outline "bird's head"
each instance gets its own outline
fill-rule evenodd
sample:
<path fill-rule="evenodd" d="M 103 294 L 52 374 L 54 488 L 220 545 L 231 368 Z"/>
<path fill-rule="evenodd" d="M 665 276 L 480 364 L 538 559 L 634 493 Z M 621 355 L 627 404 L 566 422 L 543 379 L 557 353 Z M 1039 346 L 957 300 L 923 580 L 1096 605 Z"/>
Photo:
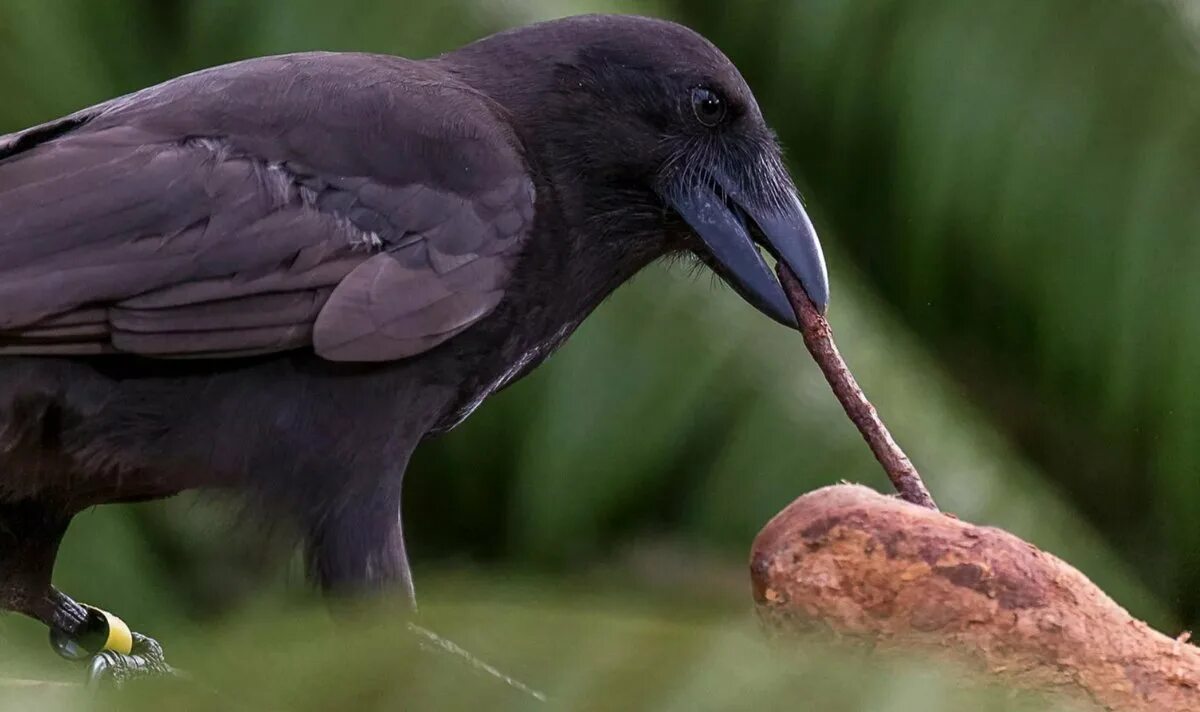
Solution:
<path fill-rule="evenodd" d="M 489 72 L 519 78 L 505 85 L 503 104 L 516 111 L 520 124 L 537 147 L 538 158 L 555 172 L 585 187 L 577 192 L 580 211 L 607 233 L 625 241 L 652 241 L 666 251 L 681 248 L 691 250 L 754 306 L 777 321 L 794 326 L 795 317 L 780 284 L 760 252 L 760 247 L 792 269 L 816 306 L 824 312 L 829 296 L 826 268 L 819 240 L 782 160 L 780 148 L 741 73 L 723 53 L 696 32 L 671 22 L 630 16 L 583 16 L 543 23 L 490 38 L 467 52 L 479 61 L 491 54 Z"/>

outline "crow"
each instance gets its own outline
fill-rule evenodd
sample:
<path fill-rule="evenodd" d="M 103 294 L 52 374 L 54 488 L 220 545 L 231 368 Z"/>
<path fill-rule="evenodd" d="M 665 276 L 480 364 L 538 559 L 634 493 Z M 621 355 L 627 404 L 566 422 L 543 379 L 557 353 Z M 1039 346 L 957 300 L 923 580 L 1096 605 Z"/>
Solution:
<path fill-rule="evenodd" d="M 0 138 L 0 606 L 44 622 L 59 653 L 115 669 L 161 663 L 161 647 L 106 612 L 78 603 L 51 585 L 56 550 L 74 514 L 95 505 L 165 498 L 193 488 L 230 489 L 294 524 L 303 537 L 309 576 L 331 596 L 392 589 L 415 601 L 400 518 L 403 475 L 411 453 L 425 439 L 451 430 L 493 393 L 515 382 L 545 360 L 604 298 L 643 267 L 664 256 L 694 254 L 761 312 L 793 328 L 796 319 L 761 251 L 786 264 L 822 311 L 828 301 L 828 280 L 819 241 L 750 89 L 729 58 L 696 32 L 667 20 L 592 14 L 515 28 L 426 61 L 374 54 L 314 52 L 257 58 L 199 71 Z"/>

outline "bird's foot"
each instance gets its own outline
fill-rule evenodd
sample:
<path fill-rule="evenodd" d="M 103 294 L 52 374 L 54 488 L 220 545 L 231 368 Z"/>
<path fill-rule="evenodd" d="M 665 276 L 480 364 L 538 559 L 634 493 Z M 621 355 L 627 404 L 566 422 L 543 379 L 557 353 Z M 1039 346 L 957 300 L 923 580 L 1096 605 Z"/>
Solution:
<path fill-rule="evenodd" d="M 152 677 L 173 677 L 177 672 L 166 662 L 161 645 L 153 639 L 137 633 L 132 633 L 133 642 L 131 652 L 127 654 L 111 650 L 103 650 L 92 656 L 89 663 L 87 684 L 90 689 L 95 689 L 109 683 L 118 688 L 131 680 Z"/>
<path fill-rule="evenodd" d="M 73 661 L 88 661 L 88 687 L 93 689 L 107 683 L 119 687 L 133 679 L 156 676 L 172 676 L 176 672 L 166 663 L 161 645 L 153 639 L 132 631 L 120 618 L 94 607 L 80 605 L 71 601 L 71 606 L 77 608 L 80 614 L 68 619 L 64 616 L 59 619 L 68 625 L 56 625 L 51 628 L 50 641 L 53 648 L 60 656 Z"/>

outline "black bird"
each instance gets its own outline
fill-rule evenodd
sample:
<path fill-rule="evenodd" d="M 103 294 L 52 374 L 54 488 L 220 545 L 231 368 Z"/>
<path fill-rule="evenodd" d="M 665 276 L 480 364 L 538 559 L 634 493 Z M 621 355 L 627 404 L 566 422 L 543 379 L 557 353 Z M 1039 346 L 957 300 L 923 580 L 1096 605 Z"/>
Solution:
<path fill-rule="evenodd" d="M 693 252 L 757 308 L 782 324 L 795 325 L 792 312 L 759 247 L 789 266 L 822 310 L 829 290 L 820 246 L 754 98 L 734 64 L 698 33 L 665 21 L 629 16 L 581 16 L 514 29 L 426 61 L 353 53 L 305 53 L 248 60 L 187 75 L 0 139 L 0 605 L 49 625 L 61 652 L 127 665 L 131 648 L 144 659 L 160 659 L 155 641 L 124 631 L 117 619 L 74 601 L 50 585 L 55 553 L 73 515 L 93 505 L 167 497 L 191 488 L 234 488 L 302 528 L 311 577 L 328 593 L 396 587 L 413 597 L 400 519 L 401 485 L 408 458 L 423 439 L 452 429 L 486 398 L 540 364 L 612 290 L 657 257 Z"/>

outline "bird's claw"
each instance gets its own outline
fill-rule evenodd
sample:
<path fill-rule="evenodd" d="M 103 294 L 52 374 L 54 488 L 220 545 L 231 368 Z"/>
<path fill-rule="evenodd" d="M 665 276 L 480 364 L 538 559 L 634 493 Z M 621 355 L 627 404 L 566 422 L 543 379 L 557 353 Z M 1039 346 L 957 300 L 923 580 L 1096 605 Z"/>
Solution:
<path fill-rule="evenodd" d="M 88 688 L 94 690 L 106 684 L 119 688 L 131 680 L 151 677 L 176 676 L 176 671 L 166 662 L 161 645 L 153 639 L 137 633 L 133 633 L 133 647 L 130 655 L 109 650 L 101 651 L 93 656 L 88 665 Z"/>

